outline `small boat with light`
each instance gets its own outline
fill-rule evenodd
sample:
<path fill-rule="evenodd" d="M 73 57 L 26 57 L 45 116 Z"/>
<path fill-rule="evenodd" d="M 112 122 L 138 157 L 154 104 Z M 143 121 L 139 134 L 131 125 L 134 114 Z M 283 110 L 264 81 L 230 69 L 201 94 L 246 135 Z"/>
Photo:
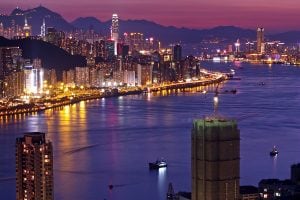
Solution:
<path fill-rule="evenodd" d="M 279 152 L 276 148 L 275 145 L 270 153 L 270 156 L 275 157 L 273 156 L 277 156 Z"/>
<path fill-rule="evenodd" d="M 154 162 L 149 163 L 149 169 L 156 169 L 163 168 L 167 167 L 167 162 L 165 160 L 161 159 L 162 160 L 157 160 Z"/>

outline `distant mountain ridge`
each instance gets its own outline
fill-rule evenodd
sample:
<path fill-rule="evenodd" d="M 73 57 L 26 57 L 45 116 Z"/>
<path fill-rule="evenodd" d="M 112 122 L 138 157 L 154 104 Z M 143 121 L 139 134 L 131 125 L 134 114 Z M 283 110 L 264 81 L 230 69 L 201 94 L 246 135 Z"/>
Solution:
<path fill-rule="evenodd" d="M 119 19 L 120 29 L 120 33 L 129 32 L 143 32 L 146 38 L 152 36 L 159 39 L 165 44 L 178 42 L 187 43 L 198 43 L 202 41 L 217 38 L 223 42 L 231 43 L 235 41 L 239 38 L 241 40 L 256 40 L 256 30 L 245 29 L 233 26 L 221 26 L 210 29 L 199 29 L 179 28 L 172 26 L 165 26 L 146 20 L 125 20 Z M 24 10 L 17 8 L 12 11 L 10 15 L 6 16 L 0 16 L 0 22 L 3 22 L 4 26 L 8 27 L 14 19 L 16 25 L 17 24 L 23 27 L 25 14 L 28 20 L 28 23 L 32 26 L 33 32 L 36 35 L 40 33 L 40 27 L 42 24 L 43 19 L 45 19 L 47 27 L 54 27 L 58 30 L 67 31 L 71 31 L 77 29 L 87 30 L 92 28 L 97 32 L 103 35 L 109 35 L 110 31 L 111 21 L 101 21 L 94 17 L 80 17 L 69 23 L 59 14 L 52 11 L 42 6 L 38 6 L 38 7 L 26 10 Z M 283 33 L 270 35 L 266 36 L 273 40 L 273 39 L 280 40 L 287 43 L 296 43 L 300 41 L 300 31 L 291 31 Z"/>
<path fill-rule="evenodd" d="M 38 6 L 38 7 L 26 10 L 23 10 L 19 8 L 14 9 L 9 16 L 0 16 L 0 22 L 2 22 L 5 28 L 11 25 L 11 24 L 13 20 L 15 24 L 20 26 L 24 26 L 25 19 L 25 15 L 28 21 L 28 24 L 32 26 L 32 28 L 33 34 L 37 35 L 40 34 L 41 29 L 40 28 L 43 22 L 44 18 L 48 27 L 54 27 L 58 29 L 58 30 L 69 31 L 73 30 L 74 28 L 71 24 L 66 21 L 61 15 L 50 10 L 42 6 Z"/>

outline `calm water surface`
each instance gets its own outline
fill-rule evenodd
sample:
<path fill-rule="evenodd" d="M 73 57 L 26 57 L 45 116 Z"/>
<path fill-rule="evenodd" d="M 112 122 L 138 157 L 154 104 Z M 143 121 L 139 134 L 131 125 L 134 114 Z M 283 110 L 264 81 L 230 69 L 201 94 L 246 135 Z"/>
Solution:
<path fill-rule="evenodd" d="M 192 120 L 213 113 L 212 101 L 214 88 L 210 87 L 200 88 L 184 92 L 180 91 L 166 92 L 154 95 L 141 95 L 112 98 L 83 102 L 56 110 L 50 110 L 39 114 L 1 119 L 0 124 L 0 189 L 1 199 L 15 199 L 15 138 L 28 131 L 42 131 L 48 133 L 46 137 L 53 142 L 54 149 L 55 199 L 60 200 L 103 199 L 112 200 L 127 199 L 164 200 L 168 185 L 171 181 L 176 191 L 190 191 L 191 185 L 190 131 L 192 126 Z M 236 118 L 241 132 L 241 185 L 249 184 L 256 185 L 261 178 L 289 178 L 291 164 L 300 162 L 300 68 L 289 66 L 277 66 L 238 64 L 224 64 L 202 63 L 207 69 L 228 71 L 232 68 L 236 70 L 236 75 L 242 80 L 228 81 L 220 86 L 219 113 L 224 116 Z M 148 171 L 148 161 L 153 161 L 162 156 L 168 161 L 169 168 L 157 171 Z M 273 145 L 278 146 L 280 153 L 276 159 L 270 158 L 269 153 Z M 223 91 L 237 88 L 237 94 L 222 94 Z M 209 91 L 206 95 L 195 91 L 205 89 Z M 111 184 L 116 185 L 111 191 L 107 186 Z M 262 81 L 266 85 L 259 85 Z"/>

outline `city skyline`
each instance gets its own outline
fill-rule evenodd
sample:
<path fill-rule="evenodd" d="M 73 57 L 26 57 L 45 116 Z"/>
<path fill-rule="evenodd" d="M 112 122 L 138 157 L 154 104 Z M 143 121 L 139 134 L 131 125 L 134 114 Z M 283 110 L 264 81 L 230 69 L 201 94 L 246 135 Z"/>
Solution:
<path fill-rule="evenodd" d="M 245 1 L 241 2 L 236 0 L 228 0 L 226 4 L 218 0 L 213 0 L 205 3 L 192 0 L 182 2 L 177 0 L 172 2 L 172 4 L 165 0 L 159 1 L 156 0 L 139 2 L 132 0 L 124 2 L 117 0 L 106 2 L 101 2 L 92 0 L 87 3 L 81 3 L 76 0 L 69 1 L 64 3 L 60 2 L 59 3 L 46 0 L 42 2 L 34 0 L 25 1 L 11 0 L 13 1 L 4 0 L 1 10 L 2 14 L 8 14 L 17 6 L 23 9 L 33 8 L 39 5 L 43 5 L 52 10 L 59 13 L 70 22 L 79 17 L 84 17 L 93 16 L 103 21 L 109 20 L 112 13 L 118 13 L 121 19 L 147 19 L 163 25 L 170 26 L 193 28 L 210 28 L 221 25 L 231 25 L 249 28 L 264 27 L 269 30 L 275 32 L 279 32 L 285 30 L 299 30 L 297 22 L 300 18 L 297 14 L 300 4 L 293 0 L 287 0 L 283 6 L 279 0 L 272 1 L 268 0 L 262 2 L 257 0 L 251 1 Z M 65 9 L 71 6 L 72 4 L 72 9 Z"/>
<path fill-rule="evenodd" d="M 298 4 L 290 0 L 283 6 L 277 4 L 278 0 L 252 1 L 227 0 L 223 5 L 217 0 L 203 3 L 192 0 L 157 1 L 115 0 L 103 3 L 91 0 L 84 4 L 76 0 L 60 3 L 44 0 L 43 6 L 35 0 L 17 0 L 23 3 L 9 15 L 4 15 L 0 7 L 0 128 L 0 187 L 1 199 L 31 200 L 78 199 L 94 199 L 193 200 L 300 200 L 299 132 L 300 128 L 300 80 L 300 31 L 290 31 L 283 25 L 292 26 L 298 19 L 292 16 Z M 79 17 L 84 17 L 87 13 L 98 18 L 80 18 L 69 23 L 64 20 L 71 16 L 69 9 Z M 173 24 L 182 25 L 191 28 L 195 25 L 204 26 L 200 29 L 174 28 Z M 272 28 L 285 28 L 284 33 L 276 34 Z M 280 14 L 279 9 L 292 11 Z M 243 24 L 213 24 L 227 22 Z M 10 5 L 7 0 L 3 0 L 5 6 Z M 252 9 L 253 14 L 242 9 Z M 216 26 L 212 30 L 205 26 Z"/>

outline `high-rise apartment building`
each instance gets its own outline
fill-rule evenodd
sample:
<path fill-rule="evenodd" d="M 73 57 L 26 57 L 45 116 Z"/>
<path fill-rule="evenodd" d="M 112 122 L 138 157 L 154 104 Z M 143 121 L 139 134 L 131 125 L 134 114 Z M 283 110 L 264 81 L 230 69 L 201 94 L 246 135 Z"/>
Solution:
<path fill-rule="evenodd" d="M 126 36 L 127 43 L 129 44 L 129 49 L 131 52 L 134 51 L 139 51 L 144 49 L 144 45 L 145 41 L 144 38 L 144 34 L 142 33 L 137 32 L 135 33 L 131 33 Z"/>
<path fill-rule="evenodd" d="M 21 65 L 22 57 L 22 50 L 18 47 L 0 47 L 0 97 L 4 97 L 6 96 L 5 91 L 7 90 L 6 85 L 7 87 L 7 82 L 4 80 L 9 78 L 7 77 L 14 73 L 21 70 L 22 63 Z"/>
<path fill-rule="evenodd" d="M 90 86 L 90 78 L 89 67 L 76 67 L 75 70 L 75 83 L 77 86 L 81 86 L 88 87 Z"/>
<path fill-rule="evenodd" d="M 143 86 L 147 85 L 152 84 L 152 77 L 153 65 L 144 65 L 138 64 L 137 67 L 137 71 L 136 69 L 137 73 L 136 75 L 137 79 L 137 85 L 139 86 Z"/>
<path fill-rule="evenodd" d="M 2 79 L 13 72 L 18 71 L 21 69 L 21 65 L 20 61 L 22 57 L 22 50 L 18 47 L 0 47 L 0 78 Z"/>
<path fill-rule="evenodd" d="M 257 31 L 257 53 L 264 53 L 264 28 L 258 28 Z"/>
<path fill-rule="evenodd" d="M 24 137 L 18 138 L 16 140 L 16 200 L 53 200 L 53 154 L 52 143 L 46 140 L 45 133 L 37 132 L 32 132 L 30 133 L 25 133 Z"/>
<path fill-rule="evenodd" d="M 214 118 L 208 118 L 196 120 L 194 121 L 192 131 L 192 200 L 234 200 L 239 198 L 239 189 L 240 157 L 240 133 L 236 121 L 216 117 Z"/>
<path fill-rule="evenodd" d="M 4 96 L 9 98 L 13 98 L 17 96 L 22 96 L 20 95 L 24 94 L 25 84 L 24 86 L 25 80 L 25 76 L 24 71 L 19 71 L 12 73 L 5 77 L 5 85 Z"/>
<path fill-rule="evenodd" d="M 128 86 L 135 86 L 136 80 L 135 75 L 135 71 L 129 71 L 125 70 L 124 73 L 124 80 L 123 82 Z"/>

